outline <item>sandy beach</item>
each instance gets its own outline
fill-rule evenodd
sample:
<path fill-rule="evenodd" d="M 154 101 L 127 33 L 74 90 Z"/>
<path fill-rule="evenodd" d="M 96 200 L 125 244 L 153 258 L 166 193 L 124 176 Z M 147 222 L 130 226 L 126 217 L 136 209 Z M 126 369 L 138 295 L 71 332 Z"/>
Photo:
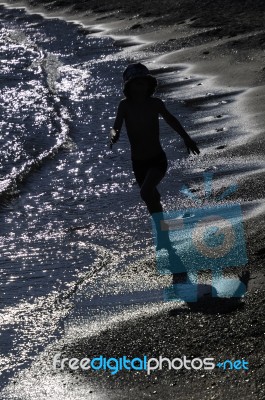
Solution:
<path fill-rule="evenodd" d="M 37 398 L 38 382 L 45 382 L 52 390 L 45 398 L 52 399 L 65 393 L 72 393 L 73 400 L 87 392 L 87 399 L 166 399 L 196 400 L 203 399 L 265 399 L 264 293 L 265 274 L 264 269 L 265 252 L 264 241 L 264 194 L 265 180 L 263 167 L 238 177 L 238 191 L 232 195 L 232 199 L 239 202 L 246 199 L 257 203 L 257 207 L 251 209 L 244 223 L 249 263 L 242 271 L 251 275 L 244 277 L 248 292 L 243 300 L 231 299 L 204 299 L 191 304 L 162 303 L 160 308 L 150 310 L 143 308 L 140 314 L 111 325 L 101 332 L 82 337 L 73 343 L 65 338 L 49 349 L 31 369 L 30 398 Z M 131 45 L 141 43 L 140 54 L 152 54 L 154 59 L 170 67 L 179 64 L 186 67 L 186 75 L 197 75 L 205 78 L 207 88 L 221 88 L 231 92 L 238 92 L 232 110 L 244 128 L 245 134 L 240 142 L 222 148 L 221 156 L 230 159 L 238 157 L 242 160 L 258 159 L 264 162 L 265 46 L 265 27 L 264 18 L 265 6 L 263 1 L 205 1 L 198 3 L 193 0 L 167 1 L 137 1 L 131 2 L 94 0 L 80 1 L 74 6 L 70 0 L 47 2 L 47 14 L 60 15 L 69 20 L 74 19 L 83 24 L 83 34 L 112 35 L 118 45 L 128 49 L 132 61 L 137 60 L 138 51 Z M 186 355 L 190 357 L 212 357 L 217 360 L 234 359 L 246 359 L 249 364 L 249 370 L 177 371 L 164 369 L 147 375 L 145 371 L 121 371 L 116 375 L 104 372 L 88 376 L 87 372 L 51 371 L 51 359 L 58 351 L 68 358 L 89 356 L 102 354 L 106 357 L 122 357 L 125 353 L 129 357 L 179 357 Z M 151 255 L 148 262 L 128 267 L 123 277 L 128 282 L 133 279 L 134 274 L 156 284 L 158 277 L 154 260 Z M 189 102 L 195 108 L 204 103 L 205 99 L 198 97 Z M 31 10 L 39 9 L 38 1 L 27 1 Z M 217 150 L 208 156 L 213 160 L 220 156 Z M 218 108 L 213 112 L 218 116 Z M 19 2 L 9 2 L 15 5 Z"/>

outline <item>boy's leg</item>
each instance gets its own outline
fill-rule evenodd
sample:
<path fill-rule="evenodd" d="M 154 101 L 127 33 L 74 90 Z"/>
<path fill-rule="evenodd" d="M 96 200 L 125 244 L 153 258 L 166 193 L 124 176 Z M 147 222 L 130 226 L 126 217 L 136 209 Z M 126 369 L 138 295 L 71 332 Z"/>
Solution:
<path fill-rule="evenodd" d="M 175 268 L 179 268 L 179 272 L 172 273 L 173 284 L 184 282 L 186 282 L 187 278 L 187 273 L 183 264 L 181 260 L 178 256 L 173 248 L 169 238 L 169 233 L 167 230 L 161 232 L 160 219 L 155 218 L 151 215 L 154 213 L 164 212 L 162 206 L 160 202 L 160 195 L 156 187 L 163 178 L 165 174 L 159 169 L 154 167 L 149 169 L 141 186 L 140 193 L 142 198 L 145 202 L 155 224 L 157 233 L 157 250 L 163 248 L 167 248 L 169 252 L 169 263 Z"/>
<path fill-rule="evenodd" d="M 145 160 L 133 160 L 133 169 L 135 176 L 137 182 L 140 187 L 140 194 L 142 198 L 146 204 L 149 212 L 151 214 L 158 212 L 162 212 L 162 206 L 160 202 L 160 195 L 156 187 L 163 178 L 166 172 L 167 168 L 167 160 L 166 155 L 163 151 L 162 153 L 155 157 L 151 159 Z"/>
<path fill-rule="evenodd" d="M 169 235 L 167 230 L 161 231 L 160 221 L 163 216 L 163 209 L 160 200 L 160 194 L 156 187 L 163 178 L 165 173 L 158 168 L 153 167 L 148 169 L 144 180 L 141 186 L 140 193 L 142 198 L 146 204 L 148 210 L 152 217 L 156 228 L 157 236 L 157 249 L 164 248 L 170 248 L 171 244 L 169 239 Z M 161 218 L 157 218 L 154 214 L 157 213 L 161 213 Z"/>
<path fill-rule="evenodd" d="M 160 202 L 160 195 L 156 187 L 163 178 L 164 177 L 164 173 L 158 168 L 154 167 L 151 167 L 147 172 L 143 182 L 140 186 L 140 194 L 142 199 L 143 199 L 147 206 L 149 213 L 152 214 L 158 212 L 162 212 L 163 210 L 162 206 Z"/>
<path fill-rule="evenodd" d="M 160 194 L 156 187 L 163 178 L 166 172 L 156 167 L 150 167 L 134 165 L 134 168 L 133 168 L 136 180 L 140 188 L 140 193 L 142 198 L 146 204 L 147 207 L 150 214 L 159 213 L 163 211 L 162 206 L 160 202 Z M 160 232 L 160 223 L 157 218 L 152 217 L 155 224 L 157 232 Z M 166 232 L 164 236 L 168 236 L 168 232 Z M 167 239 L 167 245 L 169 242 Z"/>
<path fill-rule="evenodd" d="M 168 231 L 163 231 L 161 236 L 161 230 L 160 221 L 151 214 L 164 211 L 160 202 L 160 194 L 157 189 L 156 186 L 160 183 L 166 173 L 155 167 L 152 167 L 147 169 L 141 168 L 134 168 L 135 177 L 137 182 L 140 187 L 140 191 L 142 199 L 144 200 L 151 215 L 155 224 L 157 233 L 157 250 L 163 248 L 167 248 L 169 252 L 169 261 L 172 265 L 176 265 L 180 262 L 182 264 L 181 260 L 179 258 L 175 253 L 175 251 L 172 247 L 169 237 Z M 185 282 L 187 278 L 187 273 L 183 271 L 183 268 L 179 268 L 184 272 L 176 273 L 172 273 L 173 284 Z"/>

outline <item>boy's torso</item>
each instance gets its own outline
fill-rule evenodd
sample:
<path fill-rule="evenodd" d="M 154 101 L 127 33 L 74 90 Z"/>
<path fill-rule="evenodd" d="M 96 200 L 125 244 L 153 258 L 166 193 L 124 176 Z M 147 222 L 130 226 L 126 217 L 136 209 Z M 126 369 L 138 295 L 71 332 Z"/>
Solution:
<path fill-rule="evenodd" d="M 158 103 L 159 99 L 151 97 L 141 102 L 134 102 L 128 99 L 123 100 L 124 102 L 124 116 L 127 132 L 131 146 L 132 158 L 135 159 L 141 160 L 150 158 L 159 154 L 162 150 L 159 139 L 159 120 Z"/>

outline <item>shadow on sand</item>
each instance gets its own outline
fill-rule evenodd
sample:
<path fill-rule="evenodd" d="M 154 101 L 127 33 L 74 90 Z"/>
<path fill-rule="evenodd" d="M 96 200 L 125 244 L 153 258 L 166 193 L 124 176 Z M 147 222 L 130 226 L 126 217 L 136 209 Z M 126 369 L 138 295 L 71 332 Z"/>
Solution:
<path fill-rule="evenodd" d="M 191 302 L 188 301 L 186 302 L 191 312 L 199 312 L 205 314 L 217 315 L 218 314 L 226 314 L 243 309 L 244 307 L 244 303 L 242 297 L 238 297 L 224 298 L 219 297 L 215 287 L 211 285 L 207 284 L 196 284 L 198 297 L 197 301 Z M 243 272 L 239 279 L 246 287 L 246 294 L 248 289 L 248 284 L 250 280 L 250 273 L 248 270 Z M 176 316 L 183 312 L 183 310 L 177 309 L 170 310 L 169 313 L 172 316 Z"/>

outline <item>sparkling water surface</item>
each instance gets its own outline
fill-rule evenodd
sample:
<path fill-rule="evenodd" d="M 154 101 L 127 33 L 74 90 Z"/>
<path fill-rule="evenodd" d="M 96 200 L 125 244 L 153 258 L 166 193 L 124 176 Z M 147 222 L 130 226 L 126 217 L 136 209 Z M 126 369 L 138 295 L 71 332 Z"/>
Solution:
<path fill-rule="evenodd" d="M 1 110 L 0 183 L 2 204 L 0 217 L 1 221 L 1 321 L 2 369 L 7 372 L 21 364 L 52 337 L 59 318 L 68 311 L 67 305 L 56 306 L 55 302 L 59 294 L 75 283 L 108 248 L 109 244 L 114 245 L 124 219 L 121 208 L 122 200 L 121 193 L 132 191 L 133 183 L 125 150 L 118 149 L 112 154 L 108 148 L 108 131 L 113 119 L 117 102 L 120 96 L 120 74 L 126 63 L 105 57 L 120 50 L 113 47 L 111 39 L 89 38 L 78 31 L 78 26 L 57 19 L 47 20 L 38 15 L 26 15 L 22 9 L 7 10 L 1 7 L 1 77 L 0 82 Z M 86 228 L 84 232 L 71 229 L 78 226 Z M 123 240 L 130 241 L 129 234 Z"/>

